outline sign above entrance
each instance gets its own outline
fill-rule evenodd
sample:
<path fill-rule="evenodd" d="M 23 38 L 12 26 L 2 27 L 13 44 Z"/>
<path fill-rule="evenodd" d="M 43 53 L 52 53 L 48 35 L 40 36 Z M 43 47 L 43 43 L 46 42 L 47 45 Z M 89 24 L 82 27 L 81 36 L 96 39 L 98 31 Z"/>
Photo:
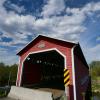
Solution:
<path fill-rule="evenodd" d="M 45 43 L 43 42 L 39 44 L 38 47 L 39 48 L 44 48 L 45 47 Z"/>

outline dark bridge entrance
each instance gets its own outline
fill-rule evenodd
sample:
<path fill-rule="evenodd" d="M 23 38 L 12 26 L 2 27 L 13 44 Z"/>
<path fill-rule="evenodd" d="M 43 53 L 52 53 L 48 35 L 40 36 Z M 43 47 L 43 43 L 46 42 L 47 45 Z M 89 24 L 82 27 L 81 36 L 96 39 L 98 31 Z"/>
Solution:
<path fill-rule="evenodd" d="M 27 87 L 42 88 L 47 88 L 62 89 L 64 90 L 65 89 L 64 86 L 64 79 L 63 75 L 64 65 L 64 57 L 55 50 L 51 50 L 49 51 L 37 53 L 33 53 L 28 55 L 28 56 L 25 60 L 23 64 L 23 70 L 22 81 L 21 85 Z"/>

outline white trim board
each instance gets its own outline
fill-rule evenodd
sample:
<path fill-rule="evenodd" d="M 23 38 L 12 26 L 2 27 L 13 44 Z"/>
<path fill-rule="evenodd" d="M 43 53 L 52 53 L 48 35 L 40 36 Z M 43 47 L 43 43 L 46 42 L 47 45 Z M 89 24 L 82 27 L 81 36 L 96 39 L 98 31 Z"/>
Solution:
<path fill-rule="evenodd" d="M 75 76 L 75 72 L 74 59 L 74 49 L 76 46 L 77 45 L 73 46 L 72 50 L 71 48 L 72 61 L 72 71 L 73 83 L 73 88 L 74 100 L 77 100 L 76 95 L 76 87 Z"/>
<path fill-rule="evenodd" d="M 17 85 L 18 79 L 19 70 L 20 64 L 20 59 L 21 61 L 20 57 L 18 63 L 17 75 L 16 82 L 16 86 L 19 86 L 19 82 Z"/>

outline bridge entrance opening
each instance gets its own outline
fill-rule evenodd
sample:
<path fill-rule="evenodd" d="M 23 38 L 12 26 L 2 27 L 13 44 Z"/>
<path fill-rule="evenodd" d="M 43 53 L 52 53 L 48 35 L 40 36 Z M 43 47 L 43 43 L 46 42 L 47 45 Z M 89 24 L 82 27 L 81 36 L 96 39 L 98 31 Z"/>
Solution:
<path fill-rule="evenodd" d="M 63 90 L 65 89 L 64 84 L 64 74 L 63 76 L 64 70 L 64 57 L 59 53 L 55 50 L 52 50 L 48 51 L 36 53 L 29 54 L 28 56 L 23 63 L 23 69 L 22 78 L 21 85 L 25 87 L 38 88 L 48 88 L 59 89 Z"/>

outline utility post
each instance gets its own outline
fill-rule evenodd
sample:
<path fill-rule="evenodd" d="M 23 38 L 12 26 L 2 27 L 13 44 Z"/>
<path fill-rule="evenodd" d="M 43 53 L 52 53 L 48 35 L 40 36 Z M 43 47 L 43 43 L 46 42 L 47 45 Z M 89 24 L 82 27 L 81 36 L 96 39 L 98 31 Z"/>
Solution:
<path fill-rule="evenodd" d="M 11 70 L 10 70 L 8 82 L 8 87 L 10 85 L 11 77 Z"/>

